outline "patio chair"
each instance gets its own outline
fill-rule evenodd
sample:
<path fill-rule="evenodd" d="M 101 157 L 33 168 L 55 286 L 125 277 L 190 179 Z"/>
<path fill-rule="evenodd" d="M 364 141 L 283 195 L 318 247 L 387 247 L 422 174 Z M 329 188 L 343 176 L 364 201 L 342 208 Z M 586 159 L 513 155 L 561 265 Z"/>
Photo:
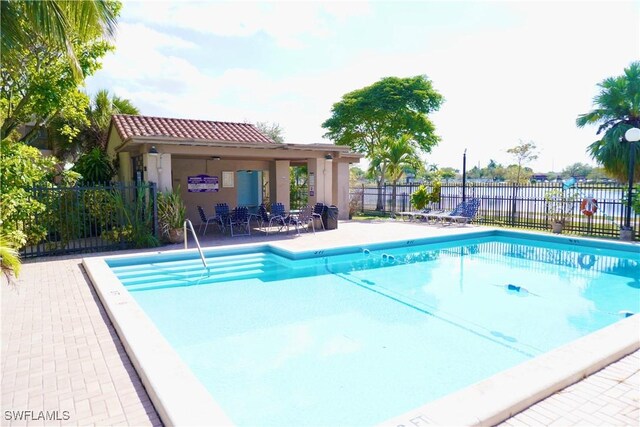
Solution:
<path fill-rule="evenodd" d="M 225 232 L 226 224 L 228 223 L 229 213 L 229 206 L 225 203 L 219 203 L 215 205 L 215 221 L 219 228 L 221 232 Z"/>
<path fill-rule="evenodd" d="M 251 219 L 255 219 L 257 221 L 258 227 L 260 231 L 263 231 L 264 226 L 265 222 L 267 225 L 269 221 L 269 215 L 264 204 L 261 204 L 258 208 L 257 213 L 255 214 L 250 214 Z"/>
<path fill-rule="evenodd" d="M 216 220 L 216 216 L 207 217 L 205 213 L 203 208 L 199 205 L 197 205 L 197 209 L 201 220 L 198 231 L 199 233 L 203 225 L 205 225 L 204 231 L 203 231 L 202 235 L 205 235 L 209 222 L 215 222 Z"/>
<path fill-rule="evenodd" d="M 248 211 L 248 207 L 236 207 L 229 216 L 229 224 L 231 236 L 236 236 L 250 235 L 250 220 Z M 234 228 L 238 229 L 242 232 L 234 234 Z"/>
<path fill-rule="evenodd" d="M 274 203 L 271 207 L 271 213 L 268 217 L 268 225 L 267 234 L 269 234 L 270 229 L 274 224 L 279 225 L 278 231 L 282 230 L 282 228 L 287 227 L 287 233 L 288 231 L 288 224 L 286 221 L 285 208 L 282 203 Z"/>
<path fill-rule="evenodd" d="M 322 217 L 325 213 L 328 208 L 327 207 L 324 203 L 316 203 L 313 210 L 312 214 L 315 219 L 319 219 L 323 230 L 326 230 L 325 225 Z"/>
<path fill-rule="evenodd" d="M 309 223 L 315 235 L 314 214 L 314 209 L 310 206 L 304 206 L 296 216 L 292 216 L 287 217 L 286 221 L 288 225 L 292 225 L 295 227 L 297 234 L 300 234 L 300 227 L 304 228 L 308 233 L 309 226 L 308 228 Z"/>
<path fill-rule="evenodd" d="M 462 211 L 458 214 L 454 215 L 447 215 L 442 217 L 443 221 L 448 220 L 450 225 L 454 222 L 458 223 L 462 223 L 466 224 L 472 221 L 477 215 L 480 203 L 480 199 L 476 198 L 473 198 L 463 203 Z"/>
<path fill-rule="evenodd" d="M 434 211 L 424 214 L 427 221 L 432 220 L 435 222 L 442 221 L 446 217 L 457 216 L 462 214 L 464 206 L 465 206 L 466 202 L 461 202 L 456 205 L 454 209 L 449 211 L 444 210 L 438 211 Z"/>

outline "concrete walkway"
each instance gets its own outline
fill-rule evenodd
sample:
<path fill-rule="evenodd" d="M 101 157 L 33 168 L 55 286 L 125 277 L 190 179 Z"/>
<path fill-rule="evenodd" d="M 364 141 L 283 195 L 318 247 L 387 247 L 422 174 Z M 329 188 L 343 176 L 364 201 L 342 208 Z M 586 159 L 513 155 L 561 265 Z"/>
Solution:
<path fill-rule="evenodd" d="M 161 425 L 160 420 L 110 321 L 80 264 L 83 256 L 39 260 L 26 263 L 16 287 L 2 286 L 1 385 L 2 425 Z M 585 425 L 640 425 L 639 404 L 640 352 L 636 352 L 583 381 L 549 398 L 506 421 L 504 425 L 578 424 Z M 316 234 L 296 235 L 255 236 L 233 239 L 212 235 L 205 239 L 205 246 L 267 241 L 278 241 L 279 246 L 295 249 L 312 249 L 341 241 L 357 244 L 394 239 L 416 238 L 460 232 L 470 227 L 442 227 L 387 223 L 383 226 L 353 222 L 340 224 L 340 229 Z"/>
<path fill-rule="evenodd" d="M 543 400 L 504 422 L 500 426 L 537 426 L 542 425 L 565 426 L 640 426 L 640 350 L 630 355 L 575 384 Z"/>

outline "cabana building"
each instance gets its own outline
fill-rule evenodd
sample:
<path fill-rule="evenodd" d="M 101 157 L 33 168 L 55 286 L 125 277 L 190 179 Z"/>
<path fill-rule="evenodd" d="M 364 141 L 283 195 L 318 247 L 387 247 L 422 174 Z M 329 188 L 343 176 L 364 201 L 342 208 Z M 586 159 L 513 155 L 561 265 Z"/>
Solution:
<path fill-rule="evenodd" d="M 338 206 L 340 219 L 348 219 L 349 164 L 359 162 L 361 155 L 350 151 L 348 147 L 331 144 L 283 144 L 274 142 L 251 124 L 127 115 L 114 115 L 111 121 L 108 138 L 107 152 L 112 158 L 117 159 L 119 180 L 123 182 L 155 182 L 161 191 L 169 191 L 179 186 L 187 211 L 187 217 L 195 223 L 200 221 L 196 206 L 201 205 L 211 214 L 216 203 L 227 203 L 230 207 L 243 206 L 255 209 L 263 202 L 281 202 L 289 210 L 290 194 L 290 167 L 306 165 L 308 169 L 308 203 L 312 205 L 318 202 Z"/>

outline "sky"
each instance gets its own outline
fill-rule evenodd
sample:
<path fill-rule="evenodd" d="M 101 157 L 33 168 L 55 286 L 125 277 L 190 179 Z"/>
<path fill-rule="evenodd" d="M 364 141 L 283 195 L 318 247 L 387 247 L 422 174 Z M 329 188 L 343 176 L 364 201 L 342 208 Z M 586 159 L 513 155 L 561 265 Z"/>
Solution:
<path fill-rule="evenodd" d="M 640 59 L 640 1 L 356 1 L 228 2 L 212 1 L 124 1 L 113 52 L 105 56 L 102 69 L 86 81 L 89 95 L 103 89 L 130 100 L 144 115 L 221 121 L 279 123 L 287 143 L 330 143 L 321 124 L 331 116 L 331 107 L 347 93 L 389 76 L 406 77 L 425 74 L 446 100 L 439 110 L 430 116 L 442 141 L 423 157 L 426 162 L 461 169 L 463 151 L 467 149 L 467 166 L 485 166 L 492 159 L 507 166 L 515 161 L 506 151 L 523 140 L 536 142 L 539 158 L 530 164 L 536 172 L 559 171 L 576 161 L 596 165 L 586 152 L 588 145 L 597 139 L 597 127 L 576 128 L 576 117 L 591 110 L 601 80 L 622 74 L 625 67 Z"/>

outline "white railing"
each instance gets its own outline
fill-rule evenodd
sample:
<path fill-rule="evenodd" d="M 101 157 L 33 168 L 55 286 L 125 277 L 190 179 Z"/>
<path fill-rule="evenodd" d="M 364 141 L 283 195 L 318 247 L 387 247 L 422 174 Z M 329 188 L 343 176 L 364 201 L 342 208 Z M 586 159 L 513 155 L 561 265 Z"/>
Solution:
<path fill-rule="evenodd" d="M 184 231 L 183 229 L 184 237 L 184 246 L 186 250 L 188 247 L 188 240 L 187 229 L 188 227 L 191 231 L 201 258 L 203 264 L 206 269 L 209 269 L 207 264 L 202 250 L 198 239 L 194 229 L 193 225 L 190 220 L 186 219 L 183 225 Z"/>

